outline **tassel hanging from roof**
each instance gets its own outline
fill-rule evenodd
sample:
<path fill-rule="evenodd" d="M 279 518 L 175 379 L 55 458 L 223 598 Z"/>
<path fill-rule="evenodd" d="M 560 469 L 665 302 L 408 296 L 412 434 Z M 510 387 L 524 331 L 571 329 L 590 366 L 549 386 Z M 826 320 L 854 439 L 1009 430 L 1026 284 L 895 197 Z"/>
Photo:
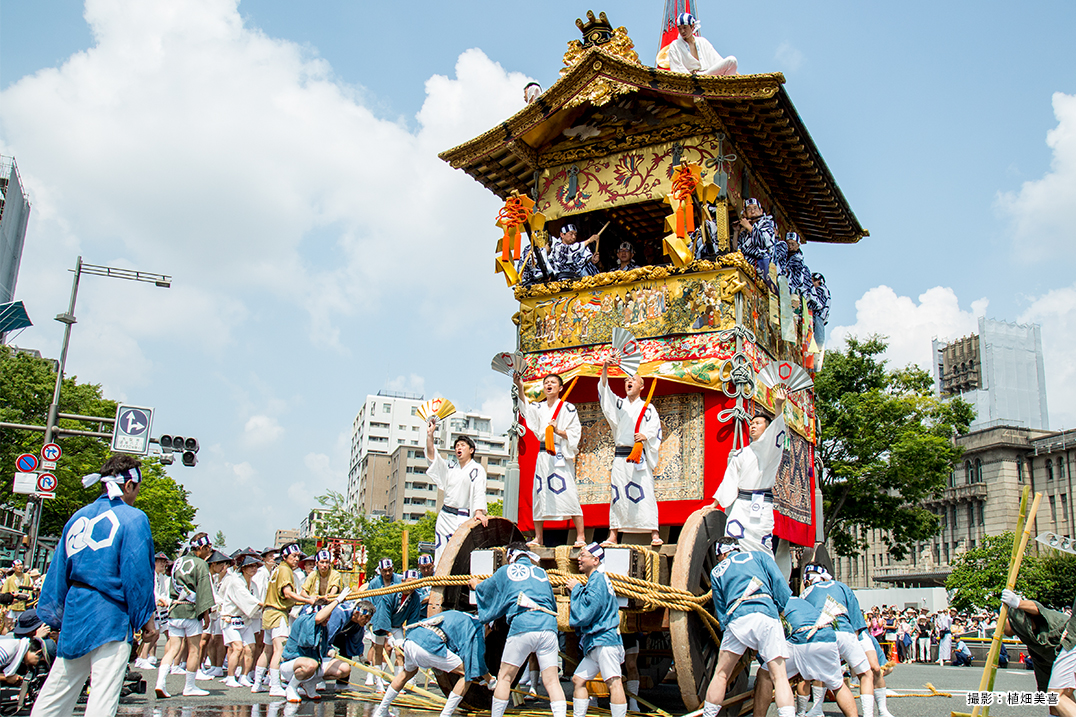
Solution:
<path fill-rule="evenodd" d="M 720 190 L 717 186 L 703 178 L 700 166 L 695 163 L 681 163 L 674 171 L 672 178 L 672 191 L 665 197 L 674 213 L 666 217 L 666 228 L 671 232 L 664 240 L 664 253 L 670 257 L 676 266 L 681 267 L 691 263 L 694 258 L 689 246 L 689 236 L 696 228 L 694 201 L 698 199 L 703 204 L 716 200 Z"/>
<path fill-rule="evenodd" d="M 535 203 L 533 198 L 515 193 L 506 200 L 505 204 L 498 212 L 496 226 L 502 229 L 503 233 L 497 245 L 498 256 L 495 263 L 495 273 L 504 273 L 509 287 L 513 286 L 520 281 L 514 263 L 521 258 L 521 244 L 522 234 L 525 229 L 536 231 L 544 227 L 546 219 L 544 215 L 533 211 Z"/>

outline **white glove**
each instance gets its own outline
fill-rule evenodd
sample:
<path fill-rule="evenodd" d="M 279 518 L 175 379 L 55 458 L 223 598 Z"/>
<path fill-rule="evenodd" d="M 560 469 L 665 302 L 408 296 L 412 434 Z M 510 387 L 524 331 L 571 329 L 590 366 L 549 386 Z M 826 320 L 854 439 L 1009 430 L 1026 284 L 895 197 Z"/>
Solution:
<path fill-rule="evenodd" d="M 1005 588 L 1001 594 L 1001 602 L 1011 609 L 1018 609 L 1020 603 L 1023 598 L 1012 590 Z"/>

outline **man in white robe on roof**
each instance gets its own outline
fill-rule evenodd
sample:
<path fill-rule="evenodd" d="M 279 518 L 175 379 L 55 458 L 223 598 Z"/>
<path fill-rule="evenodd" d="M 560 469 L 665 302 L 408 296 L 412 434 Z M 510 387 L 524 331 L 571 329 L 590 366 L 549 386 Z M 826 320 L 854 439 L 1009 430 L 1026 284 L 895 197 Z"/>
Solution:
<path fill-rule="evenodd" d="M 612 494 L 611 498 L 609 539 L 602 544 L 616 544 L 619 532 L 651 532 L 652 546 L 656 548 L 662 544 L 659 531 L 657 502 L 655 493 L 654 472 L 658 466 L 660 445 L 662 437 L 660 419 L 656 408 L 641 397 L 645 379 L 638 375 L 625 378 L 626 397 L 622 399 L 615 395 L 609 385 L 608 372 L 610 361 L 606 360 L 603 364 L 599 390 L 600 405 L 613 434 L 614 442 L 614 458 L 611 473 Z M 628 460 L 636 442 L 642 443 L 642 455 L 637 463 Z"/>
<path fill-rule="evenodd" d="M 443 506 L 438 515 L 435 528 L 435 562 L 439 560 L 452 535 L 471 517 L 478 519 L 484 526 L 488 525 L 486 489 L 487 476 L 484 467 L 474 458 L 475 443 L 469 436 L 459 435 L 454 444 L 456 459 L 451 465 L 437 451 L 434 438 L 437 424 L 432 418 L 427 427 L 426 457 L 431 464 L 426 473 L 444 493 Z"/>
<path fill-rule="evenodd" d="M 733 56 L 722 58 L 708 40 L 696 34 L 701 25 L 690 13 L 682 13 L 678 16 L 677 23 L 680 36 L 668 46 L 668 57 L 671 71 L 683 73 L 711 75 L 737 75 L 737 59 Z"/>
<path fill-rule="evenodd" d="M 786 439 L 786 424 L 782 413 L 787 396 L 782 388 L 774 391 L 776 417 L 771 421 L 766 415 L 756 415 L 749 424 L 751 443 L 744 448 L 730 452 L 725 475 L 714 496 L 713 507 L 723 509 L 727 515 L 725 535 L 739 540 L 739 544 L 747 551 L 762 551 L 771 554 L 786 577 L 790 574 L 791 560 L 787 541 L 781 541 L 775 553 L 773 489 L 782 460 Z"/>

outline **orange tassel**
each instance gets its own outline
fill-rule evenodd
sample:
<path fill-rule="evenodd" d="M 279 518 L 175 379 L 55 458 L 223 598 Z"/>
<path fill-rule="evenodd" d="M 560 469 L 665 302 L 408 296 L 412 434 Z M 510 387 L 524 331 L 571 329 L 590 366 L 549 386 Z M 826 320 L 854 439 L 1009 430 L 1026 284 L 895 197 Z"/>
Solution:
<path fill-rule="evenodd" d="M 555 443 L 555 437 L 553 424 L 546 427 L 545 438 L 545 450 L 551 454 L 556 454 Z"/>
<path fill-rule="evenodd" d="M 633 446 L 632 450 L 626 460 L 632 463 L 640 463 L 642 458 L 643 448 L 643 444 L 640 442 L 635 442 Z"/>
<path fill-rule="evenodd" d="M 646 400 L 637 420 L 635 427 L 635 432 L 638 433 L 647 409 L 651 403 L 657 383 L 657 378 L 654 377 Z M 640 463 L 642 459 L 643 445 L 641 442 L 635 442 L 629 456 L 626 458 L 627 462 L 636 463 Z"/>
<path fill-rule="evenodd" d="M 551 419 L 551 423 L 546 428 L 544 443 L 545 450 L 552 455 L 556 455 L 554 425 L 558 419 L 559 413 L 572 389 L 575 385 L 579 377 L 578 374 L 571 382 L 568 387 L 563 393 Z"/>

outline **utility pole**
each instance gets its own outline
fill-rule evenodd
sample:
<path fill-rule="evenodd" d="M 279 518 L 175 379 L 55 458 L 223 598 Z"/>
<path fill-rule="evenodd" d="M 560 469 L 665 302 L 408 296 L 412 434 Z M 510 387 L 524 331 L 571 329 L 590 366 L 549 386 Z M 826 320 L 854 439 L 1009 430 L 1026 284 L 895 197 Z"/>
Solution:
<path fill-rule="evenodd" d="M 153 283 L 159 288 L 170 288 L 172 278 L 166 275 L 83 263 L 81 255 L 76 262 L 68 309 L 65 313 L 58 314 L 54 319 L 66 325 L 52 401 L 48 410 L 45 427 L 44 444 L 52 443 L 59 419 L 59 404 L 72 327 L 76 320 L 74 314 L 80 280 L 83 274 L 101 276 Z M 37 551 L 43 500 L 36 496 L 30 496 L 27 505 L 33 513 L 28 518 L 30 522 L 30 564 L 33 566 Z"/>

